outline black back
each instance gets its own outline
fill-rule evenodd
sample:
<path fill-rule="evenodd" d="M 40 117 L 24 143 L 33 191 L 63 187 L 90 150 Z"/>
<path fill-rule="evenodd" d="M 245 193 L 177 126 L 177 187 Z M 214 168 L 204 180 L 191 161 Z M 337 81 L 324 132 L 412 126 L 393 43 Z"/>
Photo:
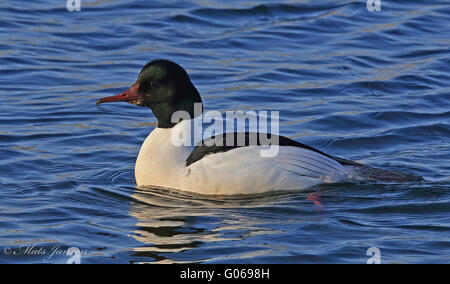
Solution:
<path fill-rule="evenodd" d="M 259 133 L 249 132 L 244 132 L 238 133 L 226 133 L 215 136 L 202 141 L 201 144 L 196 146 L 186 160 L 186 167 L 200 160 L 207 155 L 228 151 L 239 147 L 254 146 L 271 146 L 265 141 L 261 141 Z M 302 148 L 316 152 L 332 159 L 344 165 L 359 165 L 358 163 L 348 160 L 332 156 L 314 148 L 291 139 L 286 137 L 273 134 L 263 134 L 269 142 L 278 137 L 278 146 L 289 146 Z M 243 146 L 238 146 L 238 137 L 240 136 L 245 138 L 245 142 Z M 232 146 L 227 146 L 227 139 L 230 135 L 234 136 Z M 250 137 L 257 137 L 256 145 L 249 142 L 253 142 Z M 212 144 L 212 143 L 212 139 L 219 145 L 208 146 Z M 223 143 L 217 143 L 219 140 Z M 229 138 L 230 142 L 231 138 Z"/>

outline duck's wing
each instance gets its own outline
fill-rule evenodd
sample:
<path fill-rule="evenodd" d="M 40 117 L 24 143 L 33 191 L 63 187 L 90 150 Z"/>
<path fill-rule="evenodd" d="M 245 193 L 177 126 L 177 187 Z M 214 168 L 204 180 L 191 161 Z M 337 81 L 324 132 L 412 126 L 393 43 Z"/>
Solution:
<path fill-rule="evenodd" d="M 286 137 L 272 134 L 249 132 L 226 133 L 203 140 L 200 144 L 196 146 L 186 160 L 186 166 L 188 166 L 202 160 L 204 157 L 218 153 L 222 153 L 239 148 L 253 146 L 269 146 L 268 141 L 277 141 L 276 145 L 281 146 L 278 155 L 274 156 L 271 160 L 290 172 L 307 177 L 316 178 L 332 175 L 348 175 L 350 179 L 372 181 L 399 182 L 415 181 L 423 179 L 421 177 L 414 174 L 396 171 L 379 169 L 365 165 L 346 159 L 330 155 L 312 147 Z M 252 152 L 258 147 L 252 147 Z M 239 145 L 238 136 L 241 140 Z M 260 139 L 264 137 L 267 139 Z"/>
<path fill-rule="evenodd" d="M 253 160 L 256 161 L 272 162 L 290 172 L 303 176 L 314 178 L 318 178 L 326 176 L 348 174 L 344 166 L 345 164 L 353 162 L 342 159 L 343 165 L 333 157 L 321 151 L 309 146 L 283 136 L 272 134 L 249 132 L 238 132 L 234 133 L 226 133 L 215 136 L 202 141 L 195 147 L 186 160 L 186 167 L 194 164 L 209 156 L 220 153 L 225 153 L 238 148 L 242 150 L 247 149 L 247 152 L 254 152 Z M 275 145 L 279 146 L 278 152 L 275 156 L 261 160 L 256 157 L 264 146 L 273 146 Z"/>
<path fill-rule="evenodd" d="M 286 137 L 273 134 L 250 132 L 236 132 L 232 133 L 225 133 L 213 136 L 207 139 L 202 140 L 194 149 L 186 160 L 186 167 L 200 160 L 205 156 L 217 153 L 229 151 L 240 147 L 257 146 L 268 146 L 273 145 L 294 147 L 307 150 L 321 155 L 338 162 L 343 165 L 361 165 L 355 162 L 341 158 L 332 156 L 312 147 Z M 271 144 L 274 140 L 277 144 Z"/>
<path fill-rule="evenodd" d="M 300 190 L 312 187 L 322 183 L 339 182 L 348 179 L 348 173 L 345 167 L 336 161 L 317 152 L 304 148 L 284 145 L 276 148 L 276 155 L 264 155 L 263 151 L 273 152 L 274 148 L 269 148 L 263 145 L 234 147 L 235 146 L 197 145 L 186 160 L 186 166 L 182 175 L 182 181 L 183 188 L 188 188 L 200 193 L 206 192 L 216 194 L 250 194 L 278 190 Z"/>

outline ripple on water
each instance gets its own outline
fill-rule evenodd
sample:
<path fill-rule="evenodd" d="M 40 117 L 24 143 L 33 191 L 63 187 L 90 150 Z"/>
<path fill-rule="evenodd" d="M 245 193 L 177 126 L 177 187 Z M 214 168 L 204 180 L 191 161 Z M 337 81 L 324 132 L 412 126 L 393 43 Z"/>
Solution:
<path fill-rule="evenodd" d="M 82 263 L 158 263 L 191 262 L 214 263 L 365 263 L 367 248 L 380 247 L 383 263 L 448 263 L 449 200 L 450 112 L 448 28 L 449 8 L 445 1 L 382 2 L 382 13 L 368 13 L 365 3 L 328 1 L 304 3 L 253 1 L 82 1 L 82 13 L 69 13 L 60 1 L 23 3 L 13 0 L 0 4 L 0 83 L 2 87 L 0 121 L 0 251 L 10 247 L 18 253 L 8 255 L 0 253 L 0 263 L 66 263 L 67 257 L 63 254 L 48 257 L 55 248 L 66 249 L 74 246 L 87 251 L 82 258 Z M 376 166 L 413 172 L 424 177 L 422 182 L 404 184 L 350 183 L 320 186 L 305 192 L 284 192 L 246 196 L 204 196 L 157 188 L 135 188 L 134 165 L 140 145 L 156 123 L 151 111 L 122 104 L 95 107 L 97 98 L 122 92 L 135 80 L 142 65 L 154 58 L 168 58 L 185 66 L 202 95 L 207 110 L 280 110 L 281 133 L 329 153 Z M 32 246 L 46 250 L 45 255 L 27 255 L 20 250 Z"/>

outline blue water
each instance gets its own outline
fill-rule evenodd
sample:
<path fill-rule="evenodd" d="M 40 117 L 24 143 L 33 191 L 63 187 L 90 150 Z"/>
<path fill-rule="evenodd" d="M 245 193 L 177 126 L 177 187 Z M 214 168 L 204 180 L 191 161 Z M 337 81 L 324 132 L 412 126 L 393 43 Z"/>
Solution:
<path fill-rule="evenodd" d="M 162 263 L 185 262 L 220 263 L 367 263 L 367 249 L 374 246 L 381 251 L 381 263 L 450 263 L 450 6 L 448 1 L 381 1 L 381 12 L 368 12 L 365 1 L 221 1 L 217 0 L 163 1 L 81 0 L 81 12 L 68 12 L 65 0 L 29 1 L 0 1 L 0 263 L 65 263 L 70 257 L 63 253 L 51 255 L 55 248 L 78 247 L 82 252 L 81 263 Z M 142 65 L 156 58 L 170 59 L 185 67 L 202 95 L 207 110 L 279 110 L 282 134 L 329 153 L 378 167 L 412 172 L 425 177 L 422 182 L 399 184 L 365 182 L 320 186 L 306 191 L 252 196 L 214 197 L 135 187 L 134 164 L 141 144 L 157 122 L 150 110 L 120 103 L 95 107 L 96 100 L 125 90 L 136 78 Z"/>

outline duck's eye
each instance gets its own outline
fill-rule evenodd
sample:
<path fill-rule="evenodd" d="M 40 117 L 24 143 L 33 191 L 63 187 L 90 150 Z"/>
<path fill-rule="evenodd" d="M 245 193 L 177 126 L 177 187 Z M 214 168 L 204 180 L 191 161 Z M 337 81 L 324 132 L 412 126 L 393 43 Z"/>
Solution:
<path fill-rule="evenodd" d="M 139 88 L 139 91 L 143 93 L 149 93 L 153 87 L 154 88 L 156 86 L 156 82 L 152 81 L 145 81 L 143 82 L 142 82 Z"/>

